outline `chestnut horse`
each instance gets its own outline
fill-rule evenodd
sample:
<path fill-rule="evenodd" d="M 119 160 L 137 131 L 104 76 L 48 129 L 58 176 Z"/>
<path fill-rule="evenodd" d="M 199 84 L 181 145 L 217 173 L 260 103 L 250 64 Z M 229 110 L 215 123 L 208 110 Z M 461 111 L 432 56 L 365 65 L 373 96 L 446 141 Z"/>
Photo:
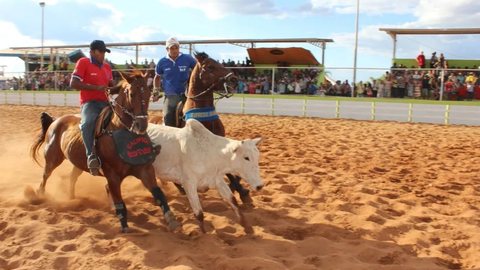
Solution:
<path fill-rule="evenodd" d="M 191 74 L 185 104 L 179 104 L 177 111 L 177 127 L 182 128 L 185 124 L 185 119 L 193 118 L 199 121 L 214 134 L 225 137 L 225 130 L 223 124 L 215 110 L 214 100 L 220 98 L 232 96 L 238 81 L 236 76 L 221 64 L 209 57 L 207 53 L 194 53 L 197 63 Z M 249 194 L 249 190 L 244 188 L 240 183 L 240 177 L 229 174 L 226 174 L 230 182 L 230 187 L 232 191 L 237 191 L 240 195 L 241 200 L 245 204 L 251 205 L 253 202 Z M 214 92 L 219 96 L 214 99 Z"/>
<path fill-rule="evenodd" d="M 135 70 L 132 74 L 122 74 L 122 80 L 115 86 L 109 90 L 110 106 L 106 108 L 112 112 L 100 132 L 96 136 L 95 150 L 102 162 L 101 167 L 101 174 L 107 178 L 107 190 L 115 206 L 116 214 L 119 218 L 122 232 L 128 232 L 127 215 L 127 209 L 121 195 L 121 184 L 124 178 L 131 175 L 140 179 L 145 187 L 151 192 L 157 204 L 162 208 L 165 219 L 170 230 L 174 230 L 180 225 L 170 209 L 164 194 L 157 184 L 152 163 L 156 153 L 150 161 L 137 164 L 127 163 L 117 155 L 116 145 L 112 135 L 116 132 L 122 132 L 126 129 L 133 133 L 125 132 L 129 134 L 146 135 L 148 109 L 151 93 L 147 86 L 145 74 Z M 86 153 L 79 127 L 80 121 L 80 115 L 65 115 L 55 120 L 46 113 L 42 113 L 41 119 L 42 129 L 31 149 L 31 155 L 38 164 L 37 154 L 41 145 L 45 144 L 44 154 L 45 160 L 43 179 L 38 190 L 39 195 L 44 194 L 47 180 L 53 171 L 67 158 L 74 166 L 70 176 L 70 196 L 74 198 L 74 188 L 76 181 L 83 171 L 88 171 L 86 160 Z M 147 137 L 147 143 L 151 143 Z M 153 152 L 153 148 L 147 148 Z M 114 98 L 115 93 L 119 95 Z"/>

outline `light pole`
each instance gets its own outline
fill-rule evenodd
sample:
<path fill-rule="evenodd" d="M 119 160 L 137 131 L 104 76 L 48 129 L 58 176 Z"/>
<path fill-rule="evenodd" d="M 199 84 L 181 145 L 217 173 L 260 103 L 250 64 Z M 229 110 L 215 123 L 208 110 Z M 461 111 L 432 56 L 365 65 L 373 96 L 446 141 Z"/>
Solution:
<path fill-rule="evenodd" d="M 41 25 L 41 52 L 40 67 L 43 68 L 44 56 L 44 12 L 45 2 L 40 2 L 39 4 L 41 8 L 42 12 Z"/>
<path fill-rule="evenodd" d="M 355 88 L 356 82 L 357 62 L 357 58 L 358 42 L 358 34 L 359 14 L 359 0 L 357 0 L 356 9 L 356 15 L 355 32 L 355 36 L 354 55 L 353 74 L 353 82 L 351 96 L 354 97 Z"/>

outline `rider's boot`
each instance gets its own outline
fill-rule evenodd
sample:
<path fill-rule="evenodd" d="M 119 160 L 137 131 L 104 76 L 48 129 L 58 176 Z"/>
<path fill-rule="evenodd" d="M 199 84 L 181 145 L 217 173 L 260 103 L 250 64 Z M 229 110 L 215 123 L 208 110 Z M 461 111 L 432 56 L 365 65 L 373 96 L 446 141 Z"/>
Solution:
<path fill-rule="evenodd" d="M 88 169 L 89 169 L 91 174 L 95 176 L 98 176 L 101 165 L 101 163 L 99 159 L 95 154 L 92 154 L 88 156 L 87 163 Z"/>

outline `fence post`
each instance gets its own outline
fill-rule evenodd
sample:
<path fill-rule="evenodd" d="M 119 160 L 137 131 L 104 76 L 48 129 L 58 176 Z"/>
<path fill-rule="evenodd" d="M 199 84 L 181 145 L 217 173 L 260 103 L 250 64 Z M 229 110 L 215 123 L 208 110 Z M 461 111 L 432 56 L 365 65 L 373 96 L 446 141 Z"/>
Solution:
<path fill-rule="evenodd" d="M 443 66 L 441 72 L 441 77 L 440 92 L 439 100 L 441 101 L 443 100 L 444 88 L 444 73 L 445 69 L 444 71 Z"/>
<path fill-rule="evenodd" d="M 241 109 L 241 114 L 245 114 L 245 98 L 246 97 L 242 96 Z"/>
<path fill-rule="evenodd" d="M 68 94 L 64 93 L 64 106 L 67 106 L 67 95 Z"/>
<path fill-rule="evenodd" d="M 33 92 L 33 104 L 35 107 L 36 103 L 36 92 Z"/>
<path fill-rule="evenodd" d="M 303 117 L 306 117 L 307 113 L 307 103 L 308 101 L 305 97 L 303 105 Z"/>
<path fill-rule="evenodd" d="M 412 115 L 413 107 L 413 103 L 409 103 L 408 113 L 408 117 L 407 121 L 410 122 L 412 122 Z"/>
<path fill-rule="evenodd" d="M 48 92 L 48 105 L 51 106 L 52 105 L 51 102 L 51 94 L 52 93 Z"/>
<path fill-rule="evenodd" d="M 340 117 L 340 101 L 338 100 L 336 100 L 336 106 L 335 117 L 338 118 Z"/>
<path fill-rule="evenodd" d="M 450 106 L 448 103 L 445 108 L 445 116 L 444 123 L 445 125 L 449 125 L 449 120 L 450 110 Z"/>
<path fill-rule="evenodd" d="M 376 102 L 371 102 L 371 120 L 375 120 L 376 116 Z"/>
<path fill-rule="evenodd" d="M 274 92 L 275 80 L 275 67 L 272 67 L 272 79 L 271 83 L 272 81 L 271 86 L 271 94 L 272 94 L 276 93 Z"/>
<path fill-rule="evenodd" d="M 275 108 L 274 105 L 274 101 L 275 103 L 274 98 L 272 94 L 271 101 L 271 114 L 273 117 Z"/>
<path fill-rule="evenodd" d="M 56 70 L 54 73 L 54 90 L 58 90 L 58 74 Z"/>
<path fill-rule="evenodd" d="M 18 92 L 19 96 L 19 104 L 22 105 L 22 94 L 19 90 Z"/>

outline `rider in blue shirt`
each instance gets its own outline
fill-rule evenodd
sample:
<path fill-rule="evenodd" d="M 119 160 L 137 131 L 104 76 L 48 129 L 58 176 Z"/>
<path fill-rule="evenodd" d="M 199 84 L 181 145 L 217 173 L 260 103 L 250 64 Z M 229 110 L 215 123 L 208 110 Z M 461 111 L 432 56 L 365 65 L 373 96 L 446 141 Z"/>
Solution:
<path fill-rule="evenodd" d="M 180 44 L 176 38 L 172 37 L 166 40 L 167 55 L 158 61 L 156 68 L 156 73 L 153 84 L 154 88 L 154 101 L 158 99 L 158 92 L 163 89 L 165 96 L 163 108 L 164 122 L 165 126 L 176 126 L 175 111 L 180 101 L 185 102 L 186 98 L 185 93 L 190 75 L 191 71 L 196 66 L 196 60 L 191 55 L 180 53 L 179 48 Z"/>

